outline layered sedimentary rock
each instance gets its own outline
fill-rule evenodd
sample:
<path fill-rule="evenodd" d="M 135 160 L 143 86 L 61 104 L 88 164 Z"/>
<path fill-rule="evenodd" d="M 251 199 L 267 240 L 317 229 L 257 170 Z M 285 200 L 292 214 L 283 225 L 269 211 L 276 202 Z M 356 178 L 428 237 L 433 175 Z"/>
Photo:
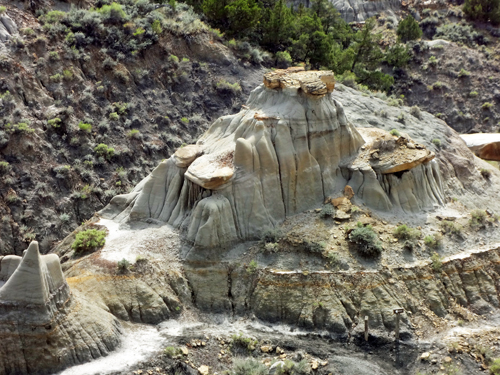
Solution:
<path fill-rule="evenodd" d="M 498 288 L 500 277 L 499 273 L 500 249 L 496 248 L 490 250 L 444 260 L 442 269 L 434 270 L 430 264 L 399 267 L 372 272 L 321 271 L 304 273 L 300 271 L 281 271 L 267 268 L 251 275 L 243 268 L 226 268 L 216 265 L 208 269 L 189 269 L 187 273 L 198 307 L 207 311 L 230 312 L 241 314 L 251 312 L 260 319 L 271 322 L 283 322 L 311 329 L 325 329 L 340 336 L 362 334 L 363 330 L 362 319 L 368 315 L 370 330 L 393 331 L 396 323 L 393 308 L 404 308 L 406 312 L 402 316 L 402 325 L 405 336 L 422 334 L 412 325 L 423 319 L 436 322 L 450 313 L 460 313 L 462 306 L 477 314 L 488 314 L 499 307 L 500 294 Z"/>
<path fill-rule="evenodd" d="M 198 246 L 211 247 L 223 247 L 236 241 L 255 238 L 268 228 L 279 225 L 286 217 L 320 205 L 330 196 L 340 196 L 348 183 L 360 199 L 373 208 L 382 210 L 401 209 L 410 213 L 441 203 L 443 199 L 440 184 L 436 176 L 438 166 L 431 163 L 432 154 L 422 146 L 410 148 L 414 143 L 407 137 L 396 140 L 387 132 L 364 131 L 364 137 L 347 121 L 343 106 L 330 95 L 336 85 L 331 71 L 305 71 L 299 68 L 269 72 L 264 77 L 264 83 L 252 92 L 244 109 L 237 114 L 219 118 L 196 144 L 179 149 L 171 158 L 163 162 L 130 194 L 115 197 L 101 213 L 105 217 L 120 221 L 149 219 L 157 219 L 185 229 L 188 240 Z M 367 151 L 377 148 L 382 159 L 367 161 L 374 154 Z M 389 137 L 381 148 L 381 137 Z M 360 147 L 367 142 L 363 152 Z"/>
<path fill-rule="evenodd" d="M 6 256 L 0 261 L 0 374 L 48 374 L 68 366 L 84 362 L 105 355 L 114 349 L 119 342 L 120 324 L 111 314 L 72 295 L 62 273 L 58 256 L 54 254 L 40 256 L 37 242 L 32 242 L 22 258 L 17 256 Z"/>
<path fill-rule="evenodd" d="M 491 134 L 485 133 L 480 133 L 476 134 L 464 134 L 460 136 L 465 142 L 468 148 L 477 156 L 485 160 L 500 161 L 500 134 L 496 133 Z"/>

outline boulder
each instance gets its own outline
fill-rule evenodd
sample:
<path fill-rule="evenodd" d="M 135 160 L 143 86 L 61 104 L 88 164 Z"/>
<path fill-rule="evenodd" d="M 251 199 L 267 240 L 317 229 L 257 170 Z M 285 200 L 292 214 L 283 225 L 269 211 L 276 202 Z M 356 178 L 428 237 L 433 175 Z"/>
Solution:
<path fill-rule="evenodd" d="M 469 149 L 477 156 L 482 159 L 494 161 L 500 161 L 500 133 L 479 133 L 475 134 L 465 134 L 459 135 L 464 141 Z"/>

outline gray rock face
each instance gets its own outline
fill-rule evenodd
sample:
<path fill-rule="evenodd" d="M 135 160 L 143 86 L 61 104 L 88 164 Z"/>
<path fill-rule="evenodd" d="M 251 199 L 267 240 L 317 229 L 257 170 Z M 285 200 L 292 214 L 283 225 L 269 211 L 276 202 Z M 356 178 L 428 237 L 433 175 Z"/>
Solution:
<path fill-rule="evenodd" d="M 266 74 L 264 83 L 252 92 L 245 107 L 240 113 L 219 118 L 194 146 L 179 149 L 171 158 L 161 163 L 131 194 L 115 197 L 101 213 L 106 218 L 119 221 L 151 219 L 160 220 L 187 230 L 187 239 L 198 247 L 224 248 L 239 240 L 257 238 L 267 228 L 278 226 L 287 217 L 322 204 L 327 197 L 340 195 L 348 183 L 353 189 L 355 194 L 372 208 L 385 211 L 396 209 L 406 212 L 415 212 L 445 202 L 437 164 L 430 162 L 435 155 L 420 145 L 415 146 L 411 139 L 403 137 L 396 142 L 395 137 L 384 131 L 365 130 L 363 137 L 346 118 L 343 105 L 330 95 L 335 85 L 332 72 L 307 72 L 294 68 Z M 380 156 L 380 162 L 375 162 L 369 153 L 372 148 Z M 385 151 L 379 144 L 385 138 Z M 394 172 L 404 173 L 397 177 Z"/>
<path fill-rule="evenodd" d="M 15 23 L 9 16 L 4 14 L 4 15 L 0 16 L 0 41 L 5 43 L 6 42 L 11 39 L 12 36 L 18 33 L 17 25 Z"/>
<path fill-rule="evenodd" d="M 329 0 L 339 12 L 342 18 L 347 22 L 363 22 L 367 19 L 376 15 L 382 12 L 396 20 L 397 19 L 394 12 L 401 9 L 401 0 L 377 0 L 373 1 L 363 0 Z M 310 0 L 291 0 L 287 2 L 296 9 L 301 3 L 308 8 L 310 5 Z"/>
<path fill-rule="evenodd" d="M 0 268 L 0 280 L 6 283 L 0 286 L 0 357 L 0 374 L 49 374 L 68 366 L 84 362 L 105 355 L 119 344 L 120 324 L 111 314 L 72 295 L 62 273 L 58 256 L 54 254 L 40 256 L 37 242 L 32 242 L 23 257 L 7 256 L 1 259 Z"/>

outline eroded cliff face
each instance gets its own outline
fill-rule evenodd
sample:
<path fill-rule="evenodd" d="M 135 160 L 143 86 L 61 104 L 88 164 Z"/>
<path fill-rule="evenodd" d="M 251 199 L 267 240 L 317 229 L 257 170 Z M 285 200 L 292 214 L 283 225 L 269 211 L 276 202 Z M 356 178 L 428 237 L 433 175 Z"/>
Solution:
<path fill-rule="evenodd" d="M 346 117 L 342 104 L 330 95 L 335 86 L 333 75 L 330 71 L 304 71 L 299 67 L 267 73 L 264 77 L 264 84 L 254 90 L 240 113 L 219 118 L 196 144 L 179 149 L 171 158 L 163 162 L 129 194 L 115 197 L 101 213 L 106 218 L 121 222 L 156 219 L 185 230 L 187 240 L 198 247 L 213 248 L 225 248 L 238 241 L 258 238 L 265 229 L 277 227 L 285 218 L 321 205 L 327 197 L 341 195 L 346 185 L 350 185 L 357 196 L 372 208 L 384 211 L 397 210 L 416 212 L 445 203 L 438 165 L 431 162 L 435 155 L 421 145 L 416 144 L 407 136 L 397 138 L 386 132 L 367 130 L 361 135 Z M 394 174 L 412 170 L 402 176 Z"/>
<path fill-rule="evenodd" d="M 188 266 L 186 270 L 197 306 L 205 311 L 222 312 L 239 315 L 254 314 L 257 318 L 270 322 L 283 322 L 313 330 L 325 330 L 337 336 L 361 335 L 363 318 L 368 315 L 371 328 L 384 335 L 395 330 L 395 316 L 392 309 L 404 308 L 406 312 L 402 316 L 404 338 L 421 337 L 429 334 L 426 330 L 435 322 L 439 322 L 447 315 L 465 319 L 469 313 L 484 315 L 499 307 L 500 249 L 497 248 L 460 257 L 451 257 L 443 262 L 442 268 L 434 269 L 429 263 L 371 271 L 352 272 L 348 271 L 283 271 L 266 268 L 254 273 L 248 273 L 243 266 L 234 268 L 216 265 L 203 269 Z"/>
<path fill-rule="evenodd" d="M 37 242 L 32 242 L 22 258 L 17 256 L 7 256 L 0 259 L 0 374 L 49 374 L 69 366 L 85 362 L 108 354 L 118 346 L 121 329 L 119 321 L 107 311 L 72 294 L 64 278 L 58 256 L 54 254 L 40 256 Z"/>

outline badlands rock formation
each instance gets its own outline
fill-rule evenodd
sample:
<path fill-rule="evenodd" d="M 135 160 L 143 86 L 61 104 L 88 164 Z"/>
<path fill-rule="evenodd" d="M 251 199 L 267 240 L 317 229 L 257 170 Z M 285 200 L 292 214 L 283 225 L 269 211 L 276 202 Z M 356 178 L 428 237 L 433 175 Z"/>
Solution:
<path fill-rule="evenodd" d="M 358 131 L 346 118 L 343 106 L 331 94 L 336 84 L 331 71 L 303 71 L 299 67 L 265 74 L 263 83 L 252 92 L 244 109 L 237 114 L 219 118 L 196 144 L 179 149 L 171 158 L 163 162 L 129 194 L 115 197 L 101 213 L 103 217 L 120 221 L 156 219 L 186 230 L 188 240 L 198 246 L 210 248 L 227 246 L 239 240 L 256 238 L 265 230 L 279 225 L 287 217 L 321 205 L 327 197 L 341 195 L 346 185 L 350 185 L 358 198 L 372 208 L 385 211 L 398 210 L 417 212 L 443 203 L 444 197 L 437 164 L 432 162 L 434 154 L 408 137 L 395 137 L 384 131 Z"/>
<path fill-rule="evenodd" d="M 475 134 L 464 134 L 460 136 L 465 142 L 468 148 L 477 156 L 485 160 L 500 161 L 500 134 L 496 133 L 491 134 L 485 133 L 479 133 Z"/>
<path fill-rule="evenodd" d="M 0 261 L 0 374 L 49 374 L 68 366 L 84 362 L 105 355 L 114 349 L 119 342 L 120 324 L 112 315 L 98 307 L 78 298 L 72 294 L 64 278 L 58 256 L 54 254 L 40 256 L 37 242 L 32 242 L 23 257 L 13 256 L 5 256 Z"/>

